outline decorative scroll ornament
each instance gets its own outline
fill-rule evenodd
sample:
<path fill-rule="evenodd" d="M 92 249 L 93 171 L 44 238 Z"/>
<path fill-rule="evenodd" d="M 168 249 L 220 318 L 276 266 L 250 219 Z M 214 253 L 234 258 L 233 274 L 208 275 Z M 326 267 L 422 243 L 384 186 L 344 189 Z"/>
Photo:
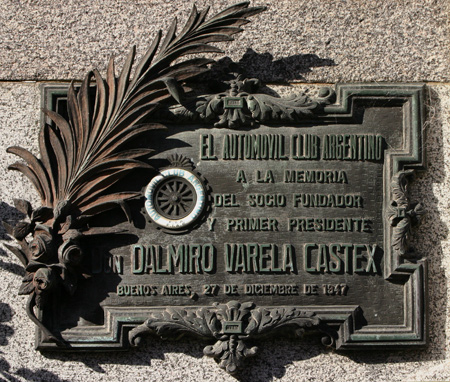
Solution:
<path fill-rule="evenodd" d="M 411 258 L 413 254 L 409 250 L 409 239 L 411 227 L 419 222 L 421 217 L 425 212 L 422 205 L 419 203 L 410 203 L 408 193 L 408 177 L 414 176 L 414 170 L 407 170 L 399 172 L 393 176 L 391 184 L 392 198 L 391 205 L 388 210 L 388 218 L 393 229 L 392 242 L 392 247 L 395 254 L 401 257 L 407 258 Z"/>
<path fill-rule="evenodd" d="M 247 341 L 280 328 L 287 327 L 295 330 L 296 334 L 300 334 L 307 328 L 317 327 L 320 322 L 319 318 L 312 312 L 300 310 L 294 307 L 257 307 L 251 302 L 241 303 L 233 301 L 224 304 L 214 304 L 212 308 L 171 307 L 155 313 L 141 325 L 130 331 L 129 340 L 132 345 L 138 346 L 143 335 L 151 333 L 155 333 L 164 338 L 176 336 L 180 334 L 189 333 L 203 338 L 216 340 L 215 345 L 209 345 L 204 348 L 205 355 L 215 358 L 221 368 L 232 374 L 241 367 L 245 358 L 255 355 L 258 349 L 257 347 L 248 347 Z"/>
<path fill-rule="evenodd" d="M 223 52 L 209 43 L 234 40 L 232 35 L 242 31 L 240 27 L 248 22 L 247 18 L 263 11 L 264 7 L 248 7 L 249 3 L 245 2 L 228 8 L 206 21 L 208 10 L 198 12 L 195 6 L 181 33 L 176 35 L 177 24 L 176 19 L 163 40 L 159 31 L 151 46 L 130 76 L 135 56 L 135 47 L 131 49 L 120 75 L 116 78 L 113 58 L 110 60 L 105 81 L 97 70 L 88 73 L 78 90 L 71 83 L 67 98 L 68 120 L 50 110 L 43 111 L 53 123 L 44 125 L 39 136 L 40 158 L 19 147 L 10 147 L 7 151 L 22 158 L 27 163 L 17 162 L 8 168 L 25 174 L 38 191 L 42 201 L 42 206 L 34 210 L 26 200 L 15 201 L 16 208 L 28 216 L 28 220 L 20 222 L 14 227 L 5 224 L 7 232 L 16 239 L 20 247 L 7 246 L 22 262 L 27 272 L 19 294 L 30 294 L 27 310 L 31 319 L 41 328 L 48 338 L 62 345 L 61 341 L 48 331 L 37 318 L 32 308 L 44 305 L 53 291 L 61 288 L 72 294 L 76 288 L 78 278 L 85 273 L 81 266 L 83 257 L 92 255 L 83 248 L 83 238 L 94 235 L 118 233 L 113 227 L 91 227 L 91 220 L 99 214 L 120 206 L 130 222 L 132 216 L 126 201 L 142 196 L 140 192 L 131 191 L 122 179 L 137 169 L 152 170 L 151 166 L 142 160 L 152 155 L 153 149 L 134 147 L 129 149 L 131 141 L 153 130 L 165 128 L 162 124 L 146 123 L 163 101 L 173 98 L 180 103 L 183 92 L 182 82 L 208 70 L 207 65 L 214 61 L 206 58 L 195 58 L 171 64 L 182 56 L 196 53 Z M 92 82 L 96 85 L 93 101 L 91 97 Z"/>
<path fill-rule="evenodd" d="M 240 75 L 234 80 L 225 82 L 229 87 L 228 91 L 212 95 L 202 96 L 195 99 L 187 100 L 181 104 L 170 109 L 174 117 L 198 121 L 211 122 L 217 121 L 214 126 L 220 128 L 238 128 L 242 126 L 252 126 L 258 123 L 296 122 L 314 117 L 322 112 L 324 107 L 334 101 L 335 93 L 332 89 L 327 87 L 321 88 L 317 97 L 311 97 L 304 93 L 286 98 L 280 98 L 257 92 L 261 85 L 259 79 L 245 79 Z"/>

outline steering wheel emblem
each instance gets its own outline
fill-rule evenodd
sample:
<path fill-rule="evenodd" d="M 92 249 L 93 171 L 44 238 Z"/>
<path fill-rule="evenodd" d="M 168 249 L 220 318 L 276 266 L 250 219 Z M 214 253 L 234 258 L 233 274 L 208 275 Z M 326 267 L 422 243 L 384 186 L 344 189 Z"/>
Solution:
<path fill-rule="evenodd" d="M 145 194 L 146 199 L 145 206 L 147 212 L 151 219 L 159 226 L 170 229 L 180 229 L 188 226 L 200 217 L 205 205 L 205 190 L 203 184 L 195 174 L 183 168 L 171 168 L 163 171 L 151 180 L 146 189 Z"/>

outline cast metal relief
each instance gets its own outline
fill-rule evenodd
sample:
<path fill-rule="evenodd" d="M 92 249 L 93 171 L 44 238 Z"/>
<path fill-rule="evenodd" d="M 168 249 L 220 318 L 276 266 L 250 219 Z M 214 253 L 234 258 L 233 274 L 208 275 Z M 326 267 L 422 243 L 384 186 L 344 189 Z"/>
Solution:
<path fill-rule="evenodd" d="M 262 308 L 255 306 L 253 302 L 240 303 L 236 301 L 231 301 L 226 304 L 214 304 L 212 308 L 168 308 L 161 312 L 155 313 L 141 325 L 129 332 L 130 343 L 135 346 L 139 344 L 141 336 L 148 333 L 156 333 L 162 337 L 175 336 L 185 332 L 194 334 L 202 338 L 214 338 L 217 342 L 213 345 L 209 345 L 204 348 L 204 354 L 218 360 L 220 367 L 230 373 L 236 372 L 243 364 L 244 359 L 257 353 L 257 346 L 249 347 L 246 341 L 284 327 L 288 327 L 294 330 L 297 335 L 301 334 L 306 328 L 318 327 L 320 321 L 314 312 L 303 311 L 293 307 Z"/>
<path fill-rule="evenodd" d="M 304 94 L 295 94 L 286 98 L 280 98 L 258 92 L 261 84 L 258 79 L 247 79 L 238 74 L 236 80 L 226 81 L 228 89 L 221 93 L 184 100 L 182 104 L 170 108 L 171 119 L 180 120 L 200 121 L 204 123 L 213 123 L 214 127 L 236 129 L 242 126 L 253 126 L 259 123 L 293 123 L 311 118 L 322 113 L 325 106 L 333 102 L 335 98 L 335 93 L 331 88 L 325 87 L 321 88 L 318 96 L 314 97 Z"/>
<path fill-rule="evenodd" d="M 232 40 L 249 18 L 265 10 L 242 2 L 207 19 L 207 11 L 194 10 L 178 35 L 176 20 L 163 39 L 159 32 L 141 61 L 134 66 L 135 48 L 131 50 L 118 78 L 111 58 L 105 78 L 95 69 L 79 85 L 72 83 L 67 90 L 67 119 L 63 110 L 45 109 L 46 120 L 39 134 L 39 157 L 18 146 L 7 150 L 23 159 L 8 168 L 25 174 L 41 196 L 41 206 L 34 208 L 25 199 L 15 199 L 15 207 L 27 217 L 15 226 L 4 224 L 8 233 L 16 239 L 18 246 L 4 245 L 21 260 L 26 272 L 19 294 L 28 296 L 27 313 L 38 328 L 38 348 L 42 350 L 114 349 L 138 345 L 143 334 L 156 334 L 165 338 L 187 333 L 208 341 L 203 354 L 214 358 L 228 373 L 235 373 L 258 349 L 251 342 L 282 330 L 299 334 L 306 330 L 324 333 L 323 344 L 340 350 L 367 347 L 423 346 L 426 342 L 425 319 L 425 260 L 409 249 L 410 228 L 424 214 L 422 204 L 409 202 L 407 185 L 415 170 L 423 169 L 422 125 L 423 121 L 423 85 L 379 84 L 340 85 L 321 88 L 315 97 L 305 93 L 288 97 L 269 96 L 258 80 L 237 75 L 233 81 L 222 81 L 225 90 L 218 92 L 191 91 L 188 81 L 207 71 L 212 59 L 200 58 L 179 59 L 187 55 L 220 52 L 212 43 Z"/>
<path fill-rule="evenodd" d="M 163 40 L 160 31 L 151 46 L 136 68 L 132 79 L 131 71 L 135 56 L 135 47 L 131 49 L 119 77 L 115 77 L 115 68 L 113 58 L 109 63 L 106 80 L 95 70 L 87 74 L 78 92 L 71 83 L 68 94 L 68 121 L 51 110 L 43 110 L 56 126 L 44 124 L 39 137 L 40 159 L 21 147 L 11 147 L 6 151 L 22 158 L 26 163 L 20 162 L 10 165 L 9 169 L 21 172 L 29 178 L 41 197 L 42 205 L 34 211 L 28 201 L 16 200 L 16 208 L 29 216 L 29 221 L 20 222 L 16 227 L 6 226 L 7 232 L 19 242 L 20 248 L 7 245 L 11 251 L 19 257 L 27 272 L 19 294 L 30 294 L 27 311 L 33 320 L 51 339 L 60 342 L 38 321 L 32 307 L 43 305 L 54 288 L 64 288 L 70 294 L 74 293 L 79 276 L 84 277 L 79 265 L 84 254 L 81 243 L 84 236 L 111 234 L 117 233 L 116 228 L 90 227 L 89 223 L 92 218 L 113 208 L 120 207 L 131 222 L 127 201 L 142 195 L 123 188 L 120 192 L 112 192 L 112 187 L 136 169 L 152 168 L 140 158 L 151 156 L 154 150 L 145 148 L 123 150 L 127 143 L 152 130 L 165 128 L 158 123 L 144 123 L 145 119 L 157 109 L 161 102 L 171 97 L 179 101 L 182 88 L 178 81 L 185 81 L 207 70 L 210 59 L 193 59 L 171 66 L 172 62 L 183 56 L 196 53 L 222 52 L 209 43 L 233 40 L 231 36 L 241 31 L 239 27 L 247 22 L 247 18 L 264 10 L 260 7 L 248 7 L 248 3 L 241 3 L 227 9 L 206 21 L 208 10 L 199 12 L 195 6 L 181 33 L 176 36 L 176 19 Z M 96 86 L 95 105 L 93 111 L 89 88 L 93 80 Z M 29 235 L 34 239 L 30 242 L 24 239 Z"/>
<path fill-rule="evenodd" d="M 196 173 L 192 164 L 189 159 L 181 155 L 176 154 L 168 159 L 171 164 L 168 168 L 164 169 L 150 181 L 145 190 L 145 206 L 146 212 L 153 223 L 171 233 L 184 233 L 188 227 L 192 228 L 194 224 L 198 224 L 200 219 L 208 207 L 209 195 L 207 188 L 202 179 L 201 175 Z"/>
<path fill-rule="evenodd" d="M 408 177 L 414 176 L 414 170 L 407 170 L 405 171 L 401 171 L 394 175 L 392 179 L 392 199 L 391 206 L 388 213 L 390 223 L 394 228 L 392 245 L 394 253 L 402 257 L 414 257 L 414 254 L 409 251 L 409 238 L 412 225 L 417 225 L 424 212 L 422 205 L 419 203 L 411 203 L 409 199 L 408 190 Z"/>

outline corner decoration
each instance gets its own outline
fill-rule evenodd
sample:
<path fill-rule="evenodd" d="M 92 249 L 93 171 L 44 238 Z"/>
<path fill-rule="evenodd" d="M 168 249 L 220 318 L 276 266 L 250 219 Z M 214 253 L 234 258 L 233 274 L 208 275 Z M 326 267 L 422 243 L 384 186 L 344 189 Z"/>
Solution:
<path fill-rule="evenodd" d="M 187 82 L 207 70 L 212 59 L 194 58 L 182 61 L 180 56 L 221 51 L 209 44 L 231 40 L 248 18 L 265 10 L 242 2 L 206 20 L 207 12 L 194 9 L 179 36 L 175 20 L 163 40 L 160 32 L 131 75 L 136 49 L 131 50 L 118 78 L 111 59 L 105 81 L 96 69 L 88 74 L 81 85 L 70 84 L 65 102 L 52 86 L 46 87 L 46 119 L 39 136 L 40 158 L 17 146 L 7 150 L 25 160 L 9 166 L 27 176 L 39 193 L 43 204 L 35 210 L 28 201 L 17 199 L 14 206 L 28 217 L 14 226 L 4 225 L 20 246 L 5 245 L 21 260 L 27 272 L 18 294 L 29 295 L 26 312 L 38 328 L 38 348 L 42 350 L 114 349 L 139 344 L 142 335 L 153 333 L 167 338 L 189 333 L 209 341 L 203 353 L 216 359 L 221 367 L 232 374 L 258 349 L 251 343 L 281 330 L 302 334 L 305 330 L 323 332 L 323 344 L 339 349 L 416 346 L 426 344 L 424 314 L 426 262 L 408 246 L 411 229 L 423 213 L 422 205 L 409 201 L 406 184 L 416 170 L 423 170 L 422 123 L 424 86 L 394 84 L 338 85 L 335 90 L 323 87 L 316 96 L 296 95 L 285 98 L 270 95 L 258 80 L 237 75 L 233 81 L 223 81 L 220 93 L 201 94 L 198 89 L 205 84 Z M 67 102 L 67 111 L 57 105 Z"/>

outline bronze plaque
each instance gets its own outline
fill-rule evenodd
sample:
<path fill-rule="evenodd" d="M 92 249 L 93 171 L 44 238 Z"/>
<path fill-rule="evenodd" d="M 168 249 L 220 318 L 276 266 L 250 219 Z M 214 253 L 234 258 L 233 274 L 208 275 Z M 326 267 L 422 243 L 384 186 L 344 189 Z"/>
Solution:
<path fill-rule="evenodd" d="M 408 245 L 411 228 L 423 213 L 421 204 L 410 201 L 407 188 L 415 170 L 423 169 L 423 85 L 363 84 L 321 88 L 315 96 L 302 94 L 284 98 L 275 96 L 255 79 L 236 78 L 222 83 L 222 90 L 216 93 L 184 92 L 181 82 L 203 70 L 208 60 L 170 66 L 173 51 L 182 50 L 183 34 L 164 40 L 157 58 L 151 48 L 130 79 L 133 50 L 120 77 L 115 78 L 112 64 L 105 80 L 95 71 L 79 87 L 48 86 L 43 89 L 46 115 L 41 134 L 39 159 L 19 147 L 8 149 L 28 162 L 11 166 L 29 176 L 42 198 L 42 206 L 34 210 L 26 201 L 17 200 L 17 208 L 30 216 L 16 227 L 6 227 L 21 245 L 10 249 L 23 260 L 27 273 L 20 293 L 29 294 L 28 313 L 38 326 L 38 349 L 110 349 L 136 345 L 146 332 L 168 337 L 189 333 L 210 341 L 203 352 L 217 359 L 221 367 L 233 373 L 246 357 L 256 353 L 251 340 L 284 330 L 321 332 L 324 344 L 339 349 L 424 345 L 426 340 L 424 308 L 426 264 Z M 242 3 L 207 21 L 222 26 L 262 10 Z M 203 15 L 194 10 L 183 33 L 201 26 Z"/>

